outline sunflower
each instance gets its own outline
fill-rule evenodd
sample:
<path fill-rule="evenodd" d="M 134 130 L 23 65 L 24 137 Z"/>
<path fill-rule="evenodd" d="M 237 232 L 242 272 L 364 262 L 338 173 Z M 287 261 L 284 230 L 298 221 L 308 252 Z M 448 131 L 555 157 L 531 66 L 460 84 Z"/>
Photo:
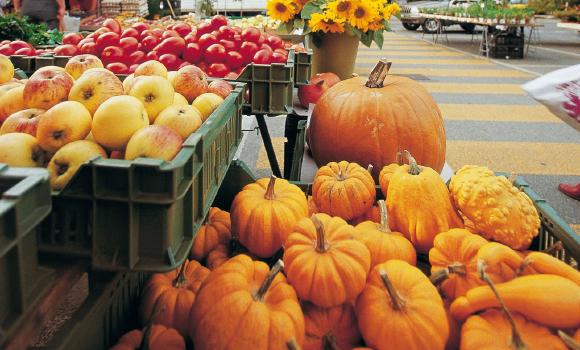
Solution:
<path fill-rule="evenodd" d="M 368 30 L 368 26 L 373 20 L 379 16 L 378 11 L 375 7 L 368 3 L 363 1 L 361 1 L 354 4 L 353 8 L 351 10 L 349 18 L 349 22 L 352 26 L 357 28 L 365 32 Z"/>
<path fill-rule="evenodd" d="M 292 19 L 298 10 L 291 0 L 268 0 L 266 6 L 268 15 L 274 19 L 279 20 L 283 22 L 287 22 Z"/>
<path fill-rule="evenodd" d="M 340 33 L 344 32 L 344 25 L 345 19 L 338 18 L 334 18 L 329 14 L 313 13 L 309 21 L 310 28 L 314 32 L 321 31 L 325 33 Z"/>
<path fill-rule="evenodd" d="M 392 15 L 395 15 L 399 13 L 401 9 L 397 3 L 391 3 L 393 4 L 388 4 L 388 5 L 382 8 L 380 12 L 384 18 L 388 20 Z"/>
<path fill-rule="evenodd" d="M 343 18 L 345 19 L 349 17 L 351 11 L 354 6 L 353 0 L 337 0 L 327 4 L 327 12 L 336 18 Z"/>
<path fill-rule="evenodd" d="M 382 30 L 385 28 L 382 19 L 379 19 L 374 21 L 369 24 L 368 29 L 372 31 Z"/>

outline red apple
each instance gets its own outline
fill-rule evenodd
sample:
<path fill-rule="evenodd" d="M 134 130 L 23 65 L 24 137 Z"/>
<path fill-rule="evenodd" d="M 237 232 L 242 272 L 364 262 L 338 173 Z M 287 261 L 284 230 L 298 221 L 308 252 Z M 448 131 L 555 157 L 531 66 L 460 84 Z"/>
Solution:
<path fill-rule="evenodd" d="M 188 44 L 183 53 L 183 59 L 188 62 L 195 63 L 199 62 L 201 58 L 201 50 L 198 44 L 196 43 L 191 43 L 189 44 Z"/>
<path fill-rule="evenodd" d="M 230 72 L 230 70 L 225 64 L 221 63 L 214 63 L 209 66 L 208 71 L 208 76 L 222 78 Z"/>
<path fill-rule="evenodd" d="M 258 46 L 255 43 L 251 42 L 243 42 L 241 46 L 239 51 L 243 58 L 243 62 L 247 64 L 248 63 L 252 62 L 254 56 L 258 50 Z"/>
<path fill-rule="evenodd" d="M 173 30 L 165 30 L 162 35 L 162 39 L 165 39 L 173 37 L 182 37 L 177 31 Z"/>
<path fill-rule="evenodd" d="M 94 38 L 88 38 L 88 37 L 83 39 L 77 43 L 77 47 L 81 48 L 85 43 L 93 43 L 95 42 Z"/>
<path fill-rule="evenodd" d="M 228 40 L 233 38 L 235 34 L 235 32 L 231 27 L 223 26 L 219 28 L 217 37 L 221 40 L 223 39 Z"/>
<path fill-rule="evenodd" d="M 180 37 L 168 37 L 155 47 L 154 50 L 157 51 L 160 56 L 164 54 L 173 54 L 179 57 L 185 48 L 186 44 L 184 39 Z"/>
<path fill-rule="evenodd" d="M 13 55 L 15 51 L 9 44 L 5 44 L 0 46 L 0 54 L 7 56 L 9 56 Z"/>
<path fill-rule="evenodd" d="M 184 37 L 184 39 L 187 45 L 188 44 L 193 43 L 197 43 L 197 38 L 196 34 L 192 32 Z"/>
<path fill-rule="evenodd" d="M 28 47 L 26 48 L 21 48 L 14 52 L 14 55 L 33 56 L 36 56 L 36 50 L 32 48 L 28 48 Z"/>
<path fill-rule="evenodd" d="M 62 41 L 63 44 L 77 45 L 82 39 L 83 41 L 83 36 L 79 33 L 69 33 L 65 35 L 64 34 Z"/>
<path fill-rule="evenodd" d="M 124 50 L 119 47 L 115 46 L 109 46 L 104 49 L 101 55 L 101 59 L 103 63 L 103 64 L 108 65 L 112 63 L 121 62 L 125 62 L 126 58 L 124 54 Z"/>
<path fill-rule="evenodd" d="M 22 48 L 34 48 L 30 44 L 24 41 L 18 40 L 16 40 L 9 43 L 10 47 L 15 51 L 16 51 Z"/>
<path fill-rule="evenodd" d="M 226 62 L 230 69 L 235 69 L 243 65 L 243 58 L 241 54 L 235 51 L 231 51 L 227 53 Z"/>
<path fill-rule="evenodd" d="M 197 26 L 197 33 L 198 37 L 200 37 L 204 34 L 210 33 L 213 30 L 211 24 L 206 22 L 203 22 Z"/>
<path fill-rule="evenodd" d="M 173 54 L 168 53 L 160 56 L 159 57 L 159 62 L 160 62 L 169 70 L 178 70 L 181 63 L 180 59 L 175 55 Z"/>
<path fill-rule="evenodd" d="M 256 64 L 270 64 L 272 61 L 272 52 L 267 50 L 268 49 L 262 49 L 258 51 L 257 51 L 253 58 L 252 62 Z"/>
<path fill-rule="evenodd" d="M 327 73 L 319 73 L 314 75 L 310 80 L 310 84 L 301 86 L 298 89 L 298 95 L 300 102 L 303 107 L 307 108 L 311 102 L 315 104 L 325 91 L 339 82 L 340 82 L 340 78 L 334 73 L 329 72 Z"/>
<path fill-rule="evenodd" d="M 153 34 L 154 35 L 161 39 L 163 35 L 165 32 L 165 30 L 160 28 L 155 28 L 152 30 Z"/>
<path fill-rule="evenodd" d="M 211 22 L 210 21 L 211 26 L 214 30 L 218 29 L 223 26 L 227 26 L 228 25 L 228 21 L 226 17 L 222 15 L 214 15 L 216 16 L 212 17 Z"/>
<path fill-rule="evenodd" d="M 141 40 L 142 40 L 148 36 L 151 36 L 156 38 L 159 39 L 153 31 L 154 30 L 147 29 L 140 33 L 140 36 Z"/>
<path fill-rule="evenodd" d="M 141 33 L 145 30 L 149 29 L 149 25 L 146 24 L 142 22 L 139 22 L 135 23 L 130 27 L 136 30 L 140 33 Z"/>
<path fill-rule="evenodd" d="M 159 39 L 157 37 L 150 35 L 152 36 L 147 36 L 144 38 L 142 40 L 141 45 L 142 43 L 142 48 L 146 51 L 150 51 L 154 49 L 159 43 Z"/>
<path fill-rule="evenodd" d="M 271 58 L 272 63 L 279 63 L 283 64 L 286 63 L 287 59 L 287 56 L 283 54 L 276 52 L 275 51 L 272 55 L 272 60 Z"/>
<path fill-rule="evenodd" d="M 215 80 L 210 83 L 208 88 L 208 92 L 217 94 L 218 95 L 225 99 L 230 94 L 233 89 L 232 85 L 229 83 L 223 80 Z"/>
<path fill-rule="evenodd" d="M 206 48 L 213 44 L 217 43 L 217 38 L 212 34 L 204 34 L 199 38 L 198 43 L 199 45 L 201 50 L 204 51 L 205 51 Z"/>
<path fill-rule="evenodd" d="M 137 68 L 138 68 L 139 64 L 132 64 L 129 68 L 129 73 L 134 73 Z"/>
<path fill-rule="evenodd" d="M 188 24 L 183 22 L 179 22 L 175 24 L 172 29 L 173 30 L 178 33 L 181 37 L 184 37 L 190 33 L 191 33 L 191 26 Z"/>
<path fill-rule="evenodd" d="M 269 46 L 273 49 L 284 48 L 284 43 L 280 37 L 273 35 L 272 35 L 268 37 L 266 41 Z"/>
<path fill-rule="evenodd" d="M 59 103 L 67 100 L 70 91 L 74 83 L 73 78 L 63 69 L 57 69 L 54 67 L 45 67 L 36 71 L 25 84 L 23 92 L 23 99 L 26 103 L 27 107 L 32 108 L 38 108 L 46 110 Z"/>
<path fill-rule="evenodd" d="M 96 55 L 96 44 L 93 42 L 87 42 L 80 47 L 80 53 L 83 54 L 89 54 Z"/>
<path fill-rule="evenodd" d="M 114 32 L 120 35 L 122 30 L 122 26 L 121 25 L 117 20 L 111 18 L 107 18 L 103 23 L 102 26 L 109 29 L 112 32 Z"/>
<path fill-rule="evenodd" d="M 225 62 L 227 56 L 226 55 L 226 50 L 222 45 L 218 44 L 212 44 L 214 45 L 210 45 L 205 51 L 204 54 L 204 58 L 206 62 L 210 64 L 212 63 L 216 63 Z"/>
<path fill-rule="evenodd" d="M 129 73 L 129 69 L 125 64 L 118 62 L 114 62 L 116 63 L 111 63 L 106 66 L 107 69 L 116 74 L 127 74 Z"/>
<path fill-rule="evenodd" d="M 119 34 L 112 32 L 108 32 L 101 35 L 100 35 L 96 41 L 96 48 L 97 52 L 101 52 L 107 47 L 115 46 L 115 47 L 119 46 L 119 43 L 120 39 Z"/>
<path fill-rule="evenodd" d="M 254 27 L 250 27 L 243 30 L 241 36 L 244 42 L 252 42 L 258 44 L 260 40 L 261 36 L 261 34 L 260 30 Z"/>
<path fill-rule="evenodd" d="M 57 46 L 54 50 L 56 56 L 74 56 L 80 53 L 80 51 L 77 47 L 77 46 L 66 44 L 68 45 L 63 45 Z"/>
<path fill-rule="evenodd" d="M 137 50 L 138 48 L 139 43 L 137 39 L 133 37 L 125 37 L 127 38 L 122 38 L 119 43 L 119 46 L 122 48 L 125 55 L 129 55 Z"/>
<path fill-rule="evenodd" d="M 236 44 L 232 41 L 223 39 L 219 41 L 219 44 L 223 46 L 226 50 L 227 51 L 233 51 L 237 49 Z"/>
<path fill-rule="evenodd" d="M 11 132 L 22 133 L 26 133 L 31 135 L 36 136 L 38 122 L 45 110 L 41 109 L 36 109 L 32 108 L 19 111 L 9 116 L 2 124 L 0 130 L 0 134 L 13 133 Z"/>
<path fill-rule="evenodd" d="M 134 37 L 132 38 L 139 39 L 140 37 L 140 33 L 134 28 L 128 28 L 122 31 L 121 38 Z"/>
<path fill-rule="evenodd" d="M 156 51 L 151 51 L 146 54 L 146 60 L 153 60 L 157 61 L 159 56 L 158 55 Z"/>
<path fill-rule="evenodd" d="M 143 51 L 133 51 L 128 57 L 128 61 L 131 65 L 134 64 L 139 64 L 144 62 L 147 60 L 146 55 Z"/>

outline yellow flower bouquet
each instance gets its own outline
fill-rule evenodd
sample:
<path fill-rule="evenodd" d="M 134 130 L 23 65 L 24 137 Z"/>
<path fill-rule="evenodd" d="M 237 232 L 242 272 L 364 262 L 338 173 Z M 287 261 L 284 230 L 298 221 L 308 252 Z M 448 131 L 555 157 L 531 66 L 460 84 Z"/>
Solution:
<path fill-rule="evenodd" d="M 281 21 L 280 30 L 290 32 L 296 29 L 302 29 L 304 34 L 313 33 L 316 44 L 316 37 L 324 33 L 349 33 L 358 37 L 363 44 L 370 47 L 373 41 L 382 48 L 384 31 L 388 30 L 390 17 L 400 12 L 400 7 L 389 0 L 273 0 L 267 0 L 267 11 L 269 16 Z"/>

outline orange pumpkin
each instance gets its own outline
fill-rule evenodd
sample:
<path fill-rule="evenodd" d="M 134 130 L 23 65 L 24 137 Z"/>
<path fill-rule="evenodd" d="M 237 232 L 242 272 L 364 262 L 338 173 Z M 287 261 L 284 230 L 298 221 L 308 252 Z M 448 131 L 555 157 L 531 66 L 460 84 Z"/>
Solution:
<path fill-rule="evenodd" d="M 363 214 L 363 216 L 352 219 L 349 223 L 354 226 L 366 221 L 371 221 L 376 223 L 380 223 L 381 220 L 380 215 L 380 210 L 378 206 L 377 205 L 373 205 L 368 211 Z"/>
<path fill-rule="evenodd" d="M 356 226 L 357 231 L 359 231 L 358 238 L 366 245 L 370 252 L 371 256 L 371 268 L 386 261 L 394 259 L 402 260 L 414 265 L 416 264 L 416 253 L 414 248 L 410 241 L 405 238 L 400 232 L 391 232 L 388 223 L 388 219 L 387 212 L 384 200 L 379 200 L 379 204 L 381 219 L 380 224 L 370 221 L 366 221 Z"/>
<path fill-rule="evenodd" d="M 306 333 L 303 348 L 305 350 L 349 349 L 361 343 L 361 337 L 358 328 L 354 309 L 351 303 L 345 303 L 341 305 L 330 308 L 321 308 L 306 302 L 303 306 L 305 321 Z"/>
<path fill-rule="evenodd" d="M 270 179 L 264 178 L 245 186 L 236 196 L 231 206 L 231 218 L 232 230 L 237 236 L 241 244 L 254 254 L 262 258 L 270 257 L 279 250 L 294 226 L 298 220 L 308 216 L 308 206 L 305 194 L 296 186 L 283 179 L 276 179 L 273 175 Z"/>
<path fill-rule="evenodd" d="M 308 215 L 310 216 L 319 212 L 314 201 L 312 196 L 308 196 L 307 198 L 308 208 Z"/>
<path fill-rule="evenodd" d="M 355 163 L 349 163 L 345 161 L 338 162 L 331 162 L 326 165 L 319 168 L 314 179 L 312 187 L 312 196 L 319 211 L 334 216 L 339 216 L 345 220 L 349 220 L 361 216 L 371 208 L 376 196 L 375 184 L 373 178 L 366 169 Z"/>
<path fill-rule="evenodd" d="M 160 324 L 178 330 L 182 335 L 186 335 L 188 331 L 188 325 L 191 321 L 191 312 L 196 296 L 201 284 L 210 273 L 208 269 L 202 266 L 195 260 L 188 261 L 186 260 L 180 268 L 166 273 L 158 273 L 151 276 L 143 292 L 141 308 L 141 319 L 144 324 L 153 317 L 152 323 Z M 155 314 L 153 310 L 158 310 Z"/>
<path fill-rule="evenodd" d="M 228 260 L 231 256 L 231 251 L 230 244 L 218 244 L 214 249 L 210 251 L 206 259 L 206 265 L 209 270 L 213 270 L 220 266 Z"/>
<path fill-rule="evenodd" d="M 391 260 L 374 267 L 369 276 L 366 287 L 357 299 L 356 312 L 358 319 L 359 328 L 367 345 L 379 350 L 390 349 L 422 350 L 426 349 L 443 350 L 447 341 L 449 333 L 449 326 L 442 300 L 437 290 L 419 269 L 403 261 L 397 260 Z"/>
<path fill-rule="evenodd" d="M 141 344 L 143 340 L 144 333 L 150 332 L 147 336 L 149 340 L 147 347 L 150 350 L 185 350 L 186 346 L 184 338 L 179 333 L 177 330 L 156 324 L 151 326 L 150 331 L 146 328 L 144 331 L 140 330 L 133 330 L 127 333 L 120 338 L 117 344 L 113 346 L 110 350 L 134 350 L 141 349 Z"/>
<path fill-rule="evenodd" d="M 403 161 L 402 152 L 397 152 L 397 159 L 396 163 L 389 164 L 384 166 L 381 170 L 379 176 L 379 184 L 382 192 L 385 198 L 387 198 L 388 187 L 393 173 L 403 165 Z"/>
<path fill-rule="evenodd" d="M 339 217 L 333 217 L 320 213 L 299 221 L 285 243 L 285 249 L 283 259 L 288 280 L 294 287 L 301 300 L 311 302 L 318 306 L 325 307 L 336 306 L 356 297 L 364 287 L 371 260 L 369 251 L 366 246 L 355 238 L 357 234 L 356 230 Z"/>
<path fill-rule="evenodd" d="M 444 303 L 447 319 L 449 327 L 449 336 L 444 350 L 454 350 L 459 349 L 460 339 L 460 333 L 461 329 L 460 325 L 458 321 L 454 319 L 450 312 L 449 307 L 450 305 L 448 300 L 444 299 L 443 301 Z"/>
<path fill-rule="evenodd" d="M 309 137 L 308 143 L 315 161 L 319 167 L 332 161 L 344 160 L 361 164 L 372 164 L 374 168 L 374 179 L 378 178 L 379 172 L 384 166 L 395 162 L 397 152 L 403 149 L 408 149 L 413 153 L 420 164 L 430 167 L 439 173 L 445 164 L 446 143 L 445 130 L 442 115 L 434 99 L 422 85 L 406 77 L 387 76 L 389 64 L 381 61 L 373 71 L 367 82 L 358 77 L 342 81 L 326 91 L 317 102 L 312 114 L 311 121 L 308 131 Z"/>
<path fill-rule="evenodd" d="M 191 258 L 201 261 L 206 258 L 210 251 L 212 251 L 219 243 L 227 243 L 231 237 L 231 223 L 229 213 L 220 209 L 215 207 L 211 207 L 208 214 L 205 222 L 198 231 L 194 239 L 191 251 Z"/>
<path fill-rule="evenodd" d="M 208 350 L 232 348 L 239 350 L 278 350 L 287 349 L 287 343 L 294 338 L 300 346 L 303 342 L 305 332 L 304 317 L 294 290 L 287 282 L 283 274 L 279 273 L 283 267 L 280 261 L 270 270 L 264 262 L 254 261 L 246 255 L 238 255 L 211 272 L 199 290 L 193 310 L 192 321 L 189 328 L 196 350 Z"/>

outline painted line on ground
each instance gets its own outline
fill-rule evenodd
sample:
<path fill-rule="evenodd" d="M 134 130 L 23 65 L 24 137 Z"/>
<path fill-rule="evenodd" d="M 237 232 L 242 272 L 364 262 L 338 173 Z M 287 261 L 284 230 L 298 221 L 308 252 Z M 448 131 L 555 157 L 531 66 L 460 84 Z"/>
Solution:
<path fill-rule="evenodd" d="M 562 123 L 564 122 L 555 116 L 545 107 L 541 105 L 534 106 L 530 105 L 476 104 L 439 104 L 440 111 L 441 110 L 445 120 L 478 121 L 500 121 L 523 122 L 532 122 L 530 123 L 543 122 Z"/>

